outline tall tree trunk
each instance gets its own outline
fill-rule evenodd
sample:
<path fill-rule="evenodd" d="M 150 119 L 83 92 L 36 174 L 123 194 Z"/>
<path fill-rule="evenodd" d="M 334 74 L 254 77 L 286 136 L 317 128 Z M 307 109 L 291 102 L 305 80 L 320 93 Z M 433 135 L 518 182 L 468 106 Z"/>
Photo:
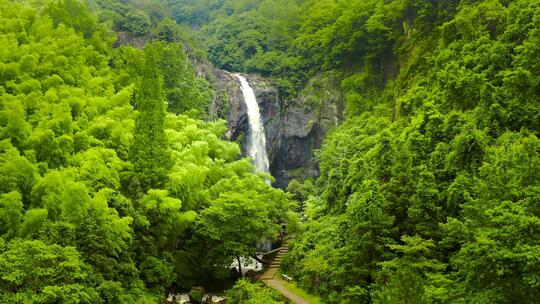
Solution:
<path fill-rule="evenodd" d="M 242 271 L 242 267 L 241 263 L 240 256 L 237 255 L 236 257 L 237 259 L 239 272 L 239 276 L 242 277 L 243 277 Z"/>

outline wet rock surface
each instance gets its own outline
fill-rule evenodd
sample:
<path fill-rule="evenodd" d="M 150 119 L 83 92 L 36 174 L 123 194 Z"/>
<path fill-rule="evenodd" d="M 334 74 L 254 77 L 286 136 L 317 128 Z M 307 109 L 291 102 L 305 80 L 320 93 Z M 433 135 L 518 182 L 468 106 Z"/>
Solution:
<path fill-rule="evenodd" d="M 284 99 L 271 81 L 257 75 L 244 75 L 254 90 L 260 107 L 265 128 L 266 142 L 270 165 L 270 171 L 276 179 L 274 186 L 282 188 L 286 188 L 291 179 L 303 179 L 318 176 L 318 168 L 314 156 L 314 151 L 320 148 L 324 137 L 332 127 L 338 124 L 341 115 L 339 107 L 340 100 L 338 91 L 322 96 L 314 97 L 309 83 L 303 91 L 295 98 Z M 213 116 L 226 119 L 228 123 L 227 138 L 240 141 L 244 152 L 246 144 L 244 135 L 249 129 L 246 108 L 239 82 L 232 74 L 221 70 L 213 70 L 216 86 L 216 97 L 212 103 L 210 112 Z"/>

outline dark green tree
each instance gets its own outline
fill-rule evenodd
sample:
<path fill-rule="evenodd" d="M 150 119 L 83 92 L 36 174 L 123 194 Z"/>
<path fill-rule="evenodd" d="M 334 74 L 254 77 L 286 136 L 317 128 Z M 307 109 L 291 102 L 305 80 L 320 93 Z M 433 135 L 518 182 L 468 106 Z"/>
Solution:
<path fill-rule="evenodd" d="M 135 98 L 135 104 L 139 113 L 136 119 L 134 134 L 134 142 L 131 148 L 130 158 L 134 165 L 135 176 L 134 182 L 143 193 L 150 188 L 158 188 L 164 185 L 167 179 L 167 171 L 171 165 L 170 153 L 167 148 L 167 140 L 164 130 L 164 124 L 166 113 L 166 103 L 163 88 L 163 79 L 157 67 L 158 51 L 155 45 L 150 45 L 145 48 L 145 61 L 141 77 L 138 83 L 138 89 Z"/>

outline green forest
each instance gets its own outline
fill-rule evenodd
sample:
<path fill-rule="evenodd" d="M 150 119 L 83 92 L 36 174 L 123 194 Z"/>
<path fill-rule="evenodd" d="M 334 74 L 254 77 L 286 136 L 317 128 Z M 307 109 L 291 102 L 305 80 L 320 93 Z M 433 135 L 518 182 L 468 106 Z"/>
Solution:
<path fill-rule="evenodd" d="M 195 285 L 211 289 L 217 281 L 231 280 L 230 264 L 255 255 L 261 239 L 281 239 L 286 222 L 288 252 L 281 262 L 280 273 L 291 277 L 295 287 L 319 300 L 307 303 L 352 304 L 445 304 L 538 303 L 540 291 L 540 0 L 0 0 L 0 303 L 73 304 L 165 303 L 169 292 L 189 291 L 192 303 L 202 303 Z M 343 115 L 314 152 L 319 175 L 290 182 L 285 190 L 271 187 L 272 175 L 256 171 L 238 141 L 227 140 L 227 116 L 211 114 L 212 101 L 230 97 L 221 95 L 214 78 L 203 71 L 215 69 L 264 77 L 272 83 L 287 108 L 298 95 L 309 101 L 311 112 L 319 113 L 333 99 Z M 229 304 L 298 303 L 252 279 L 241 278 L 220 289 Z"/>

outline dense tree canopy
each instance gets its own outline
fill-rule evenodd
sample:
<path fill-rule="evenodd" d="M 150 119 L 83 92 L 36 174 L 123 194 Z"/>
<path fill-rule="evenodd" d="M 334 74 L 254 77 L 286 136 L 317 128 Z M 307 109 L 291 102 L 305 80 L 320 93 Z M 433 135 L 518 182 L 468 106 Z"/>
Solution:
<path fill-rule="evenodd" d="M 442 1 L 435 4 L 431 1 L 326 1 L 312 6 L 297 36 L 298 51 L 312 61 L 308 64 L 330 71 L 342 71 L 346 121 L 328 137 L 319 155 L 321 174 L 311 195 L 303 194 L 309 220 L 296 240 L 285 262 L 285 269 L 306 287 L 320 294 L 330 303 L 534 303 L 538 297 L 539 237 L 538 188 L 540 184 L 540 133 L 539 58 L 537 48 L 540 8 L 539 1 Z M 290 189 L 302 194 L 302 186 L 293 183 Z"/>
<path fill-rule="evenodd" d="M 325 303 L 536 303 L 540 293 L 540 0 L 322 0 L 35 0 L 0 0 L 0 285 L 0 303 L 160 303 L 169 289 L 188 289 L 211 277 L 223 277 L 233 260 L 254 255 L 257 240 L 277 235 L 280 220 L 289 219 L 290 249 L 281 266 L 303 288 L 320 295 Z M 255 73 L 272 79 L 285 103 L 299 95 L 316 113 L 331 99 L 344 112 L 342 124 L 333 130 L 316 153 L 320 174 L 317 179 L 289 183 L 290 195 L 267 186 L 268 174 L 255 174 L 249 160 L 241 158 L 239 145 L 223 140 L 226 129 L 223 121 L 204 121 L 215 90 L 196 64 L 208 66 L 207 59 L 216 67 L 234 72 Z M 279 296 L 241 279 L 227 294 L 232 303 L 281 303 Z M 290 196 L 301 202 L 292 216 Z"/>
<path fill-rule="evenodd" d="M 255 175 L 249 161 L 241 159 L 239 146 L 222 139 L 226 129 L 223 121 L 207 122 L 191 117 L 203 117 L 212 93 L 206 79 L 196 75 L 182 43 L 177 43 L 173 21 L 158 23 L 165 18 L 150 7 L 137 7 L 144 13 L 128 13 L 120 24 L 136 35 L 151 23 L 156 23 L 160 42 L 149 43 L 142 51 L 126 46 L 114 49 L 115 34 L 102 22 L 111 20 L 103 6 L 108 5 L 125 5 L 120 2 L 90 1 L 91 12 L 82 0 L 19 1 L 0 0 L 0 201 L 0 303 L 161 303 L 168 288 L 189 288 L 205 279 L 205 273 L 227 270 L 235 257 L 252 255 L 256 245 L 249 241 L 276 234 L 277 221 L 288 208 L 288 195 L 265 184 L 266 176 Z M 251 236 L 245 239 L 239 234 L 207 235 L 208 229 L 214 229 L 211 215 L 223 206 L 230 206 L 238 211 L 240 206 L 249 206 L 250 213 L 234 213 L 234 224 Z M 218 245 L 229 242 L 244 242 L 241 251 L 222 251 Z M 219 264 L 208 260 L 218 257 Z"/>

